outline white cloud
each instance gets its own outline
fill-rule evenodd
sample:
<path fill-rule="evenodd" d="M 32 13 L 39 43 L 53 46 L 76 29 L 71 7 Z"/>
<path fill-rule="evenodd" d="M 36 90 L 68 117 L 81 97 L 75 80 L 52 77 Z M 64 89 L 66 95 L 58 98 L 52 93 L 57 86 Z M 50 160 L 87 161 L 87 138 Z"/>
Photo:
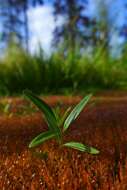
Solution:
<path fill-rule="evenodd" d="M 28 14 L 29 24 L 30 36 L 30 40 L 29 44 L 31 52 L 35 52 L 37 50 L 39 42 L 41 44 L 45 52 L 48 53 L 51 49 L 51 43 L 53 35 L 52 34 L 54 29 L 56 25 L 56 24 L 58 25 L 62 23 L 63 21 L 63 19 L 61 18 L 59 18 L 57 23 L 54 21 L 53 12 L 53 7 L 50 5 L 45 5 L 41 7 L 39 5 L 38 7 L 29 9 Z"/>

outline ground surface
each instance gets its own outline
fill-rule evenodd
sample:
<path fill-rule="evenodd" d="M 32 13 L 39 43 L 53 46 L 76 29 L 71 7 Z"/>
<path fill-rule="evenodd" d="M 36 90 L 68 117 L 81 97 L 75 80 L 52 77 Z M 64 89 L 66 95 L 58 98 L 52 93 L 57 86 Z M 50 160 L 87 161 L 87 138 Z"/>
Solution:
<path fill-rule="evenodd" d="M 0 100 L 1 104 L 0 115 L 0 189 L 3 190 L 59 190 L 100 190 L 127 190 L 127 176 L 126 172 L 127 166 L 127 92 L 108 93 L 100 94 L 96 97 L 93 97 L 86 109 L 82 112 L 80 116 L 72 125 L 68 131 L 64 140 L 67 141 L 72 140 L 79 141 L 86 144 L 91 145 L 99 149 L 101 153 L 97 156 L 90 155 L 85 153 L 81 153 L 75 150 L 64 148 L 65 149 L 60 149 L 54 140 L 49 141 L 33 151 L 28 150 L 28 145 L 31 139 L 41 132 L 47 130 L 47 127 L 40 112 L 28 102 L 23 99 L 17 98 L 5 98 Z M 51 105 L 54 106 L 59 104 L 63 110 L 70 105 L 74 105 L 80 101 L 81 97 L 64 97 L 55 96 L 43 98 Z M 37 153 L 34 152 L 44 152 L 40 159 L 37 157 Z"/>

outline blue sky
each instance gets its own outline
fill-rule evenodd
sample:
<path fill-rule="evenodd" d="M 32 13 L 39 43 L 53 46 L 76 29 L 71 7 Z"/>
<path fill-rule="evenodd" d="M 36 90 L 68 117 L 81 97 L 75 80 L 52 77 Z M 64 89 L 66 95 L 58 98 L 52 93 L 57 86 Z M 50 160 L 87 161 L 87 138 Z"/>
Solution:
<path fill-rule="evenodd" d="M 59 25 L 64 22 L 64 18 L 60 17 L 59 18 L 57 22 L 58 23 L 55 23 L 53 15 L 52 16 L 53 8 L 51 2 L 47 1 L 42 7 L 38 6 L 35 8 L 30 8 L 28 12 L 29 19 L 30 39 L 29 45 L 31 52 L 35 52 L 36 49 L 37 51 L 38 43 L 40 43 L 41 44 L 45 52 L 49 54 L 51 50 L 51 43 L 53 36 L 52 34 L 54 29 L 56 25 Z M 110 11 L 111 31 L 111 36 L 112 34 L 111 42 L 115 47 L 120 46 L 123 41 L 123 38 L 119 38 L 118 35 L 118 34 L 114 29 L 115 26 L 120 27 L 122 27 L 124 23 L 125 19 L 125 17 L 124 0 L 109 0 L 105 1 L 107 5 L 110 5 Z M 92 16 L 96 16 L 98 11 L 96 10 L 99 10 L 97 6 L 95 6 L 99 3 L 102 3 L 103 0 L 89 0 L 89 5 L 87 13 L 91 15 Z"/>

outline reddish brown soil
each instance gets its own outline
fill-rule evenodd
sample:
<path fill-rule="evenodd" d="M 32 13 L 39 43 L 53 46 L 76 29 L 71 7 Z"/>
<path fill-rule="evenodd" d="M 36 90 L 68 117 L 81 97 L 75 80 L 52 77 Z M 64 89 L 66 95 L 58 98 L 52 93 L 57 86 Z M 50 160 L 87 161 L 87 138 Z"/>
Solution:
<path fill-rule="evenodd" d="M 79 152 L 75 150 L 64 148 L 59 148 L 54 140 L 49 141 L 34 150 L 43 152 L 46 154 L 41 159 L 35 156 L 33 152 L 28 149 L 28 145 L 31 139 L 38 134 L 47 129 L 41 114 L 39 111 L 33 112 L 24 112 L 24 108 L 22 105 L 29 106 L 29 103 L 21 99 L 17 98 L 2 99 L 1 101 L 9 101 L 11 106 L 9 114 L 0 114 L 0 190 L 76 190 L 127 190 L 127 172 L 126 174 L 127 166 L 127 94 L 121 95 L 123 96 L 114 95 L 94 97 L 86 109 L 82 112 L 80 116 L 72 125 L 68 131 L 64 140 L 67 141 L 72 140 L 79 141 L 86 144 L 94 146 L 100 150 L 100 154 L 95 156 Z M 81 97 L 61 97 L 55 96 L 55 97 L 44 98 L 49 104 L 53 106 L 59 103 L 63 109 L 68 105 L 75 104 L 80 101 Z M 21 114 L 16 114 L 20 110 Z"/>

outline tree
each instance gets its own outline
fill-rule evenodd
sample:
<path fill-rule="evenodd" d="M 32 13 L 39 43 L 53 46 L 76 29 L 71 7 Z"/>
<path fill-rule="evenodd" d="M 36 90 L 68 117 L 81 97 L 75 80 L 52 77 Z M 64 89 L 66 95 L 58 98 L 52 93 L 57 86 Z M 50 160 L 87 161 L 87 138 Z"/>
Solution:
<path fill-rule="evenodd" d="M 76 49 L 78 46 L 80 50 L 83 46 L 84 48 L 85 43 L 89 41 L 90 40 L 90 36 L 89 35 L 86 31 L 87 29 L 93 22 L 89 17 L 84 14 L 86 13 L 84 13 L 87 7 L 88 2 L 84 0 L 54 0 L 54 14 L 56 21 L 58 18 L 58 16 L 62 16 L 64 19 L 64 21 L 62 25 L 55 28 L 54 35 L 53 45 L 57 47 L 62 44 L 65 52 L 70 52 L 75 55 Z"/>
<path fill-rule="evenodd" d="M 22 44 L 28 50 L 29 31 L 28 26 L 28 22 L 27 11 L 30 5 L 32 6 L 36 6 L 37 3 L 42 4 L 43 4 L 43 1 L 41 0 L 31 0 L 33 1 L 27 0 L 0 0 L 0 15 L 2 22 L 3 25 L 1 33 L 2 33 L 2 37 L 1 37 L 5 44 L 7 44 L 11 41 L 15 41 L 13 42 L 17 44 Z"/>

